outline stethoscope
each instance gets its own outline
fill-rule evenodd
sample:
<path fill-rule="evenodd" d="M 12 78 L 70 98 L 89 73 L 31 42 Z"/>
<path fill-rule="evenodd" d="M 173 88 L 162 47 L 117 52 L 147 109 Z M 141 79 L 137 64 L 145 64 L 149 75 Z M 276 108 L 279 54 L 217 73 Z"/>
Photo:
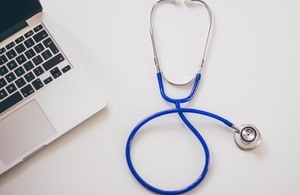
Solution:
<path fill-rule="evenodd" d="M 246 124 L 238 127 L 236 126 L 228 120 L 218 115 L 202 110 L 190 108 L 182 108 L 180 104 L 188 102 L 192 99 L 199 85 L 201 77 L 201 70 L 203 67 L 205 54 L 207 49 L 208 42 L 212 24 L 212 17 L 210 8 L 206 3 L 200 0 L 195 0 L 185 1 L 185 4 L 198 3 L 206 8 L 209 18 L 209 26 L 204 51 L 199 69 L 194 78 L 180 85 L 185 85 L 191 82 L 194 82 L 190 93 L 187 97 L 176 99 L 170 97 L 165 93 L 163 79 L 164 79 L 169 83 L 173 85 L 179 85 L 167 79 L 163 74 L 161 70 L 157 53 L 155 36 L 153 30 L 153 16 L 156 7 L 162 3 L 177 3 L 177 0 L 159 0 L 153 5 L 150 16 L 150 31 L 156 69 L 157 69 L 157 78 L 161 96 L 168 102 L 174 104 L 175 108 L 161 111 L 153 114 L 147 117 L 137 124 L 130 134 L 127 141 L 126 148 L 126 158 L 128 166 L 133 175 L 139 183 L 149 190 L 159 194 L 165 194 L 172 195 L 185 193 L 195 188 L 205 177 L 209 168 L 210 155 L 209 150 L 205 141 L 201 135 L 190 121 L 185 116 L 186 113 L 192 113 L 206 116 L 217 120 L 223 123 L 227 126 L 233 129 L 235 142 L 238 147 L 243 150 L 251 150 L 260 144 L 261 140 L 261 136 L 257 128 L 252 125 Z M 132 162 L 131 153 L 131 145 L 135 136 L 145 124 L 159 117 L 166 115 L 174 114 L 177 113 L 183 122 L 197 138 L 202 145 L 205 155 L 205 163 L 202 171 L 197 179 L 191 184 L 184 188 L 177 190 L 165 190 L 155 187 L 143 179 L 136 170 Z"/>

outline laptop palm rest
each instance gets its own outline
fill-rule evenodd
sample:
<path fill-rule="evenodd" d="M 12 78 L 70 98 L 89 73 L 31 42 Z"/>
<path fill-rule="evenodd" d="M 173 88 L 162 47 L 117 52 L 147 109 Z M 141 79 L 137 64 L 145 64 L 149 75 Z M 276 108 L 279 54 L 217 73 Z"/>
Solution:
<path fill-rule="evenodd" d="M 0 160 L 6 165 L 8 165 L 16 160 L 21 156 L 28 155 L 36 149 L 38 149 L 43 143 L 57 133 L 54 128 L 38 104 L 35 100 L 33 100 L 7 117 L 2 120 L 0 124 Z"/>

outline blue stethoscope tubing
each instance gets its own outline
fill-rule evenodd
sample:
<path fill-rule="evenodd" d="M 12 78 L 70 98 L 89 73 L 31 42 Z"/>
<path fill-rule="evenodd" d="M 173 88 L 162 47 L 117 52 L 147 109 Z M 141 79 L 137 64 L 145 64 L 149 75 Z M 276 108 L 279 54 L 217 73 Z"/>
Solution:
<path fill-rule="evenodd" d="M 185 98 L 175 99 L 171 98 L 165 93 L 162 76 L 162 72 L 157 72 L 157 78 L 161 95 L 166 101 L 174 104 L 176 108 L 161 111 L 153 114 L 149 116 L 144 119 L 133 129 L 128 138 L 126 145 L 126 158 L 128 166 L 131 172 L 138 182 L 146 188 L 158 194 L 171 195 L 183 194 L 193 189 L 200 184 L 207 174 L 209 166 L 210 159 L 210 155 L 208 147 L 204 139 L 201 135 L 189 120 L 185 117 L 184 113 L 190 113 L 202 115 L 215 119 L 219 121 L 232 128 L 234 126 L 231 122 L 224 118 L 215 114 L 205 111 L 197 109 L 189 108 L 182 108 L 180 103 L 186 103 L 192 99 L 199 85 L 201 78 L 201 74 L 197 73 L 195 77 L 194 84 L 189 95 Z M 162 116 L 176 113 L 177 113 L 183 122 L 192 132 L 196 136 L 203 148 L 205 156 L 205 163 L 202 171 L 197 179 L 191 184 L 184 188 L 177 190 L 165 190 L 159 189 L 150 184 L 141 177 L 136 170 L 132 162 L 131 155 L 131 145 L 135 136 L 141 129 L 145 124 L 152 120 Z"/>

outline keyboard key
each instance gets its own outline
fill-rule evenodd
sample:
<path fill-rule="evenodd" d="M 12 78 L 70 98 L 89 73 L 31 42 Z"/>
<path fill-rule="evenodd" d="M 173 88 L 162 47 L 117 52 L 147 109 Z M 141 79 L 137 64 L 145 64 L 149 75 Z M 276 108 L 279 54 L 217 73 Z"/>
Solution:
<path fill-rule="evenodd" d="M 0 76 L 4 76 L 7 72 L 8 74 L 8 70 L 6 66 L 2 66 L 1 68 L 0 66 Z"/>
<path fill-rule="evenodd" d="M 6 46 L 7 51 L 8 50 L 15 46 L 15 44 L 16 43 L 12 42 L 10 43 L 7 45 Z"/>
<path fill-rule="evenodd" d="M 23 67 L 21 66 L 19 67 L 14 71 L 17 77 L 19 77 L 23 75 L 24 73 L 25 75 L 25 71 Z"/>
<path fill-rule="evenodd" d="M 21 91 L 24 97 L 26 97 L 30 95 L 34 92 L 34 90 L 30 84 L 28 84 L 28 85 L 22 88 Z"/>
<path fill-rule="evenodd" d="M 13 70 L 14 69 L 18 66 L 16 62 L 14 61 L 16 60 L 11 60 L 13 61 L 8 62 L 6 66 L 10 69 L 8 70 Z"/>
<path fill-rule="evenodd" d="M 34 64 L 30 61 L 26 62 L 23 66 L 27 72 L 28 71 L 29 71 L 34 68 Z"/>
<path fill-rule="evenodd" d="M 44 47 L 49 47 L 52 43 L 53 45 L 53 42 L 51 38 L 50 37 L 48 38 L 47 39 L 43 41 L 43 44 L 46 46 Z"/>
<path fill-rule="evenodd" d="M 20 65 L 26 62 L 27 61 L 26 57 L 22 54 L 16 58 L 16 60 L 18 63 Z"/>
<path fill-rule="evenodd" d="M 37 32 L 41 30 L 42 28 L 43 30 L 43 26 L 41 24 L 39 25 L 33 29 L 35 33 L 36 32 Z"/>
<path fill-rule="evenodd" d="M 7 92 L 3 89 L 1 90 L 0 91 L 0 100 L 1 100 L 8 96 Z"/>
<path fill-rule="evenodd" d="M 16 80 L 15 84 L 20 88 L 24 86 L 25 86 L 26 83 L 24 79 L 22 78 L 20 78 Z"/>
<path fill-rule="evenodd" d="M 42 52 L 43 50 L 44 52 L 45 47 L 40 43 L 34 47 L 35 51 L 38 53 Z"/>
<path fill-rule="evenodd" d="M 17 54 L 14 50 L 15 49 L 12 49 L 6 53 L 7 57 L 10 59 L 14 58 Z"/>
<path fill-rule="evenodd" d="M 33 70 L 33 71 L 37 77 L 44 73 L 44 71 L 42 67 L 40 66 L 36 68 Z"/>
<path fill-rule="evenodd" d="M 5 85 L 6 87 L 7 83 L 4 78 L 1 78 L 0 81 L 0 89 L 2 89 Z"/>
<path fill-rule="evenodd" d="M 22 100 L 23 98 L 19 92 L 17 92 L 15 93 L 1 102 L 0 103 L 0 114 L 2 113 L 16 104 Z"/>
<path fill-rule="evenodd" d="M 5 76 L 6 79 L 8 83 L 9 83 L 15 80 L 16 78 L 16 77 L 13 72 L 11 72 Z"/>
<path fill-rule="evenodd" d="M 52 52 L 51 54 L 50 50 L 48 50 L 44 51 L 41 55 L 43 56 L 44 60 L 46 60 L 52 57 Z"/>
<path fill-rule="evenodd" d="M 20 37 L 15 40 L 15 42 L 18 44 L 25 40 L 23 36 Z"/>
<path fill-rule="evenodd" d="M 43 64 L 44 69 L 47 71 L 49 70 L 61 62 L 64 61 L 64 56 L 63 58 L 62 54 L 59 54 L 57 55 L 48 61 Z"/>
<path fill-rule="evenodd" d="M 19 54 L 26 50 L 25 46 L 21 43 L 22 44 L 17 45 L 15 48 L 15 49 L 17 52 Z"/>
<path fill-rule="evenodd" d="M 26 32 L 24 36 L 27 38 L 33 35 L 35 33 L 31 30 L 27 32 L 27 34 Z"/>
<path fill-rule="evenodd" d="M 52 74 L 53 78 L 55 78 L 55 79 L 62 75 L 61 71 L 56 67 L 49 72 Z"/>
<path fill-rule="evenodd" d="M 46 38 L 47 36 L 48 38 L 48 35 L 46 31 L 44 30 L 43 30 L 37 34 L 33 36 L 33 38 L 36 42 L 37 43 Z"/>
<path fill-rule="evenodd" d="M 36 79 L 36 80 L 32 82 L 33 87 L 34 85 L 35 90 L 38 90 L 44 86 L 44 85 L 41 81 L 40 79 Z"/>
<path fill-rule="evenodd" d="M 45 47 L 50 48 L 50 50 L 51 50 L 53 54 L 55 54 L 59 52 L 59 50 L 54 43 L 51 38 L 47 38 L 44 42 L 43 40 L 43 45 L 44 43 Z"/>
<path fill-rule="evenodd" d="M 28 72 L 30 73 L 25 74 L 24 78 L 25 78 L 27 82 L 28 82 L 32 81 L 35 77 L 33 73 L 32 72 Z"/>
<path fill-rule="evenodd" d="M 1 55 L 3 56 L 0 56 L 0 65 L 2 65 L 8 61 L 8 60 L 5 55 Z"/>
<path fill-rule="evenodd" d="M 44 80 L 44 84 L 47 84 L 51 82 L 52 81 L 53 81 L 52 77 L 51 76 L 49 77 Z"/>
<path fill-rule="evenodd" d="M 25 54 L 28 60 L 29 59 L 30 59 L 36 55 L 36 54 L 33 49 L 29 49 L 31 50 L 26 51 Z"/>
<path fill-rule="evenodd" d="M 43 58 L 42 60 L 41 56 L 37 56 L 31 60 L 33 61 L 35 65 L 38 65 L 42 63 L 43 62 Z"/>
<path fill-rule="evenodd" d="M 16 91 L 17 90 L 16 86 L 12 83 L 6 87 L 6 89 L 8 92 L 10 94 Z"/>
<path fill-rule="evenodd" d="M 30 38 L 25 41 L 24 42 L 25 46 L 28 48 L 32 47 L 35 43 L 34 42 L 32 38 Z"/>
<path fill-rule="evenodd" d="M 0 54 L 3 54 L 6 50 L 4 47 L 2 48 L 0 48 Z"/>
<path fill-rule="evenodd" d="M 65 73 L 71 69 L 70 65 L 66 65 L 68 66 L 65 66 L 62 70 L 63 73 Z"/>

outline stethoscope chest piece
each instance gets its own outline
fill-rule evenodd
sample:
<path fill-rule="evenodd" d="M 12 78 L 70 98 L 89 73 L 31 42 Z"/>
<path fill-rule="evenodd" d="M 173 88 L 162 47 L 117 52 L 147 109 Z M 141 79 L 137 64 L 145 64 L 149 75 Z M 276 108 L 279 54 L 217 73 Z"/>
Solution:
<path fill-rule="evenodd" d="M 259 145 L 261 141 L 261 136 L 257 128 L 252 125 L 246 124 L 248 125 L 242 125 L 241 127 L 237 128 L 234 134 L 234 138 L 235 142 L 240 149 L 245 150 L 249 150 L 253 149 Z"/>

